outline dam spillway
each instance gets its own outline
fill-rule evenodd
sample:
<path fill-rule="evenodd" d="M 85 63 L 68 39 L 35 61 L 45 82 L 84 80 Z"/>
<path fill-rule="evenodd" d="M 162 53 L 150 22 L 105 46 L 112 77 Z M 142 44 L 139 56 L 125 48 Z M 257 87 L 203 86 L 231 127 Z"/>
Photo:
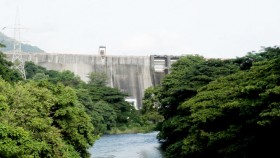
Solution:
<path fill-rule="evenodd" d="M 88 81 L 88 74 L 92 72 L 103 73 L 107 75 L 108 82 L 108 86 L 120 89 L 123 92 L 127 93 L 129 97 L 128 100 L 132 101 L 135 107 L 139 109 L 142 107 L 142 98 L 143 98 L 145 89 L 160 84 L 161 79 L 168 73 L 172 63 L 176 61 L 180 57 L 168 56 L 155 56 L 157 55 L 149 56 L 109 56 L 91 55 L 69 54 L 62 54 L 40 53 L 22 53 L 23 61 L 31 61 L 40 66 L 44 67 L 49 70 L 56 70 L 58 71 L 69 70 L 86 82 Z M 12 53 L 6 53 L 7 59 L 10 60 L 12 59 Z"/>

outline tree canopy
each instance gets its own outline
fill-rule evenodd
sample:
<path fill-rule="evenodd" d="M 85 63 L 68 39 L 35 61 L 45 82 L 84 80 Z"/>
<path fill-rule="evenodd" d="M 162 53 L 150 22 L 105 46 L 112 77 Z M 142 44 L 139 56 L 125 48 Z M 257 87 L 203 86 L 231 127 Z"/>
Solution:
<path fill-rule="evenodd" d="M 126 94 L 122 93 L 117 89 L 111 88 L 106 86 L 104 78 L 102 74 L 91 74 L 90 77 L 91 82 L 87 83 L 84 82 L 72 72 L 68 71 L 64 71 L 60 72 L 52 70 L 48 70 L 31 62 L 26 62 L 25 65 L 27 80 L 23 81 L 19 76 L 17 71 L 11 68 L 12 63 L 5 60 L 5 55 L 1 53 L 0 58 L 0 142 L 0 157 L 66 157 L 90 157 L 87 149 L 91 147 L 100 134 L 105 133 L 115 127 L 126 126 L 138 121 L 139 117 L 134 107 L 125 101 Z"/>
<path fill-rule="evenodd" d="M 20 75 L 15 69 L 11 68 L 12 64 L 12 62 L 5 60 L 5 53 L 4 55 L 1 51 L 0 53 L 0 78 L 4 79 L 6 81 L 11 82 L 9 83 L 16 82 L 22 80 L 21 76 Z"/>
<path fill-rule="evenodd" d="M 242 71 L 217 80 L 204 87 L 200 88 L 197 95 L 184 103 L 180 107 L 181 110 L 190 112 L 185 121 L 190 126 L 186 126 L 185 130 L 188 131 L 188 135 L 184 138 L 182 147 L 184 155 L 191 155 L 199 157 L 209 156 L 220 157 L 270 157 L 278 152 L 278 148 L 273 145 L 280 140 L 279 131 L 280 115 L 279 111 L 280 107 L 279 101 L 280 65 L 279 67 L 280 58 L 254 63 L 249 71 Z"/>
<path fill-rule="evenodd" d="M 271 47 L 263 49 L 261 53 L 250 53 L 245 57 L 229 60 L 211 59 L 207 59 L 197 56 L 187 56 L 173 65 L 171 74 L 166 76 L 163 81 L 157 96 L 159 100 L 160 107 L 159 112 L 163 115 L 165 119 L 161 126 L 158 138 L 163 141 L 163 146 L 166 157 L 261 157 L 270 157 L 278 152 L 278 147 L 273 145 L 278 142 L 280 138 L 278 133 L 279 119 L 279 96 L 280 73 L 279 64 L 280 60 L 279 55 L 280 51 L 279 47 Z"/>
<path fill-rule="evenodd" d="M 83 108 L 79 104 L 74 89 L 60 85 L 54 85 L 47 82 L 41 82 L 15 83 L 13 86 L 0 79 L 1 108 L 0 117 L 3 127 L 2 136 L 6 139 L 0 139 L 2 151 L 4 152 L 0 152 L 1 157 L 21 157 L 25 155 L 35 157 L 88 157 L 87 148 L 92 145 L 96 138 L 93 132 L 93 126 L 90 121 L 90 119 Z M 10 148 L 10 150 L 4 151 L 6 148 Z M 25 140 L 27 144 L 21 142 Z M 15 134 L 21 131 L 21 134 Z M 18 144 L 22 144 L 22 147 Z"/>

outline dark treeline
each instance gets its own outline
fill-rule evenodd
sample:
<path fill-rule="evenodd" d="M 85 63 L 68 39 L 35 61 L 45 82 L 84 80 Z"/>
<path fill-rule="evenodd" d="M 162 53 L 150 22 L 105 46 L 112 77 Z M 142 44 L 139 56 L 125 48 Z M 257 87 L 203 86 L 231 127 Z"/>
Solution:
<path fill-rule="evenodd" d="M 257 53 L 249 53 L 245 56 L 240 58 L 226 60 L 216 59 L 206 59 L 201 56 L 195 55 L 185 56 L 172 65 L 172 73 L 166 76 L 163 80 L 161 85 L 157 87 L 148 89 L 145 95 L 144 102 L 144 109 L 153 109 L 155 118 L 162 114 L 164 121 L 158 124 L 159 134 L 157 138 L 163 142 L 162 146 L 165 152 L 165 156 L 169 158 L 188 157 L 192 158 L 217 157 L 215 158 L 224 157 L 236 158 L 243 157 L 273 157 L 272 155 L 278 155 L 278 144 L 280 140 L 280 102 L 280 47 L 268 47 Z"/>
<path fill-rule="evenodd" d="M 106 76 L 103 74 L 89 74 L 89 82 L 86 83 L 69 71 L 60 72 L 52 70 L 47 70 L 30 62 L 25 63 L 25 67 L 27 80 L 23 80 L 18 72 L 12 68 L 12 63 L 6 60 L 4 54 L 0 52 L 0 157 L 6 158 L 29 157 L 91 157 L 87 149 L 93 145 L 94 141 L 98 139 L 100 135 L 112 131 L 121 131 L 134 127 L 142 127 L 147 125 L 140 116 L 139 112 L 125 100 L 126 95 L 117 89 L 106 86 Z"/>

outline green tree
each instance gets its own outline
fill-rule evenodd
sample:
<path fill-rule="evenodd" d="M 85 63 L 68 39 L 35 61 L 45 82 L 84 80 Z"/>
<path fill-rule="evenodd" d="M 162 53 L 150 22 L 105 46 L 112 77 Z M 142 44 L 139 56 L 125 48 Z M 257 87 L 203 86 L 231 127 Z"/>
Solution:
<path fill-rule="evenodd" d="M 11 88 L 11 86 L 7 83 L 0 79 L 0 145 L 0 157 L 39 157 L 39 152 L 47 145 L 43 142 L 37 141 L 32 138 L 31 135 L 30 131 L 25 130 L 21 127 L 15 126 L 11 124 L 9 119 L 7 119 L 11 116 L 10 112 L 10 108 L 8 104 L 8 99 L 5 92 L 10 92 Z"/>
<path fill-rule="evenodd" d="M 25 65 L 26 75 L 27 79 L 38 80 L 47 80 L 52 83 L 55 84 L 59 83 L 59 82 L 66 86 L 69 86 L 74 88 L 78 88 L 82 87 L 85 83 L 77 76 L 72 72 L 68 70 L 63 71 L 61 72 L 53 70 L 47 70 L 46 68 L 37 65 L 32 62 L 26 62 Z"/>
<path fill-rule="evenodd" d="M 100 101 L 104 101 L 111 105 L 116 113 L 117 115 L 116 122 L 118 126 L 128 124 L 131 122 L 139 122 L 139 116 L 136 111 L 134 107 L 127 102 L 124 99 L 127 95 L 119 91 L 118 89 L 104 86 L 102 87 L 103 86 L 88 85 L 88 88 L 91 99 L 94 103 L 96 103 Z"/>
<path fill-rule="evenodd" d="M 279 151 L 273 144 L 280 140 L 278 134 L 279 118 L 278 110 L 279 96 L 279 57 L 280 49 L 277 47 L 272 48 L 268 47 L 258 54 L 251 53 L 241 60 L 240 59 L 226 60 L 210 59 L 192 63 L 188 57 L 174 64 L 172 73 L 163 80 L 158 96 L 161 104 L 160 112 L 164 115 L 165 119 L 161 126 L 161 130 L 158 138 L 164 140 L 165 157 L 170 157 L 271 157 Z M 242 71 L 237 71 L 239 67 Z M 246 62 L 247 59 L 252 62 Z"/>
<path fill-rule="evenodd" d="M 163 121 L 163 116 L 158 113 L 158 109 L 160 108 L 160 102 L 158 97 L 159 93 L 158 91 L 159 87 L 151 87 L 147 89 L 146 88 L 144 95 L 143 102 L 143 106 L 141 110 L 142 118 L 145 121 L 143 122 L 149 123 L 156 124 Z"/>
<path fill-rule="evenodd" d="M 49 81 L 55 84 L 59 82 L 61 82 L 63 85 L 72 87 L 77 88 L 81 86 L 81 84 L 83 84 L 81 79 L 72 72 L 68 70 L 64 71 L 55 73 L 54 71 L 49 71 L 45 74 L 49 76 Z"/>
<path fill-rule="evenodd" d="M 239 64 L 241 70 L 246 70 L 250 69 L 253 64 L 253 62 L 257 62 L 265 60 L 269 60 L 278 57 L 280 55 L 279 52 L 280 52 L 279 50 L 280 48 L 276 46 L 272 47 L 263 47 L 261 51 L 256 53 L 257 52 L 249 52 L 246 56 L 242 57 L 239 57 L 235 59 L 234 60 L 235 63 Z"/>
<path fill-rule="evenodd" d="M 90 78 L 89 83 L 91 85 L 102 86 L 106 86 L 107 82 L 108 78 L 107 80 L 107 75 L 104 73 L 99 73 L 93 72 L 89 74 L 89 80 Z"/>
<path fill-rule="evenodd" d="M 25 66 L 26 76 L 27 79 L 32 79 L 35 75 L 39 73 L 40 74 L 45 74 L 48 70 L 46 68 L 36 65 L 32 62 L 25 62 Z"/>
<path fill-rule="evenodd" d="M 188 134 L 184 137 L 182 145 L 182 156 L 187 157 L 272 157 L 278 153 L 278 147 L 274 145 L 280 140 L 279 134 L 280 110 L 279 97 L 280 99 L 280 65 L 279 67 L 280 58 L 278 57 L 275 59 L 271 59 L 260 62 L 254 63 L 249 71 L 241 71 L 235 74 L 226 77 L 220 78 L 206 86 L 199 89 L 199 93 L 194 97 L 190 99 L 179 107 L 190 114 L 185 116 L 185 129 Z"/>
<path fill-rule="evenodd" d="M 108 87 L 106 86 L 107 78 L 105 74 L 101 73 L 90 73 L 90 80 L 88 84 L 84 85 L 84 89 L 79 92 L 81 101 L 85 103 L 88 114 L 92 116 L 92 120 L 95 125 L 99 122 L 101 123 L 99 129 L 106 129 L 109 130 L 116 125 L 117 127 L 126 126 L 132 124 L 136 124 L 140 122 L 139 114 L 132 105 L 125 101 L 126 94 L 122 93 L 119 89 Z M 107 114 L 111 112 L 112 110 L 111 117 Z M 99 131 L 105 131 L 101 130 Z"/>
<path fill-rule="evenodd" d="M 193 97 L 197 94 L 197 90 L 218 78 L 224 76 L 226 76 L 235 72 L 238 70 L 238 66 L 232 62 L 234 60 L 209 59 L 205 59 L 200 56 L 187 56 L 180 59 L 172 65 L 172 73 L 168 75 L 164 78 L 160 89 L 159 90 L 158 97 L 160 101 L 160 107 L 159 112 L 163 115 L 165 120 L 160 125 L 160 132 L 158 138 L 164 141 L 163 147 L 166 149 L 168 157 L 182 157 L 182 149 L 181 147 L 183 143 L 182 139 L 188 134 L 185 129 L 189 125 L 185 123 L 186 115 L 190 115 L 188 111 L 183 111 L 178 108 L 183 102 Z"/>
<path fill-rule="evenodd" d="M 46 81 L 19 83 L 12 85 L 0 80 L 0 115 L 0 123 L 3 124 L 3 129 L 0 137 L 0 141 L 8 142 L 11 144 L 7 144 L 0 149 L 5 157 L 20 157 L 25 155 L 31 157 L 89 157 L 87 150 L 93 143 L 96 138 L 93 132 L 93 126 L 90 121 L 89 117 L 86 113 L 84 108 L 78 101 L 74 90 L 69 87 L 66 87 L 62 85 L 55 85 L 51 84 Z M 22 131 L 22 135 L 15 132 Z M 26 146 L 21 142 L 26 141 Z M 16 127 L 14 131 L 9 130 Z M 8 135 L 10 131 L 11 136 Z M 23 148 L 20 150 L 17 148 Z"/>
<path fill-rule="evenodd" d="M 43 73 L 36 73 L 32 78 L 32 80 L 37 81 L 46 80 L 47 81 L 49 77 Z"/>
<path fill-rule="evenodd" d="M 11 68 L 13 64 L 12 63 L 12 62 L 6 60 L 5 58 L 6 58 L 5 54 L 3 54 L 0 50 L 0 78 L 4 79 L 5 81 L 12 82 L 16 82 L 22 80 L 22 79 L 20 75 L 15 69 Z"/>
<path fill-rule="evenodd" d="M 94 129 L 89 117 L 86 113 L 84 108 L 78 101 L 75 90 L 69 87 L 65 87 L 64 85 L 60 84 L 53 86 L 45 85 L 43 81 L 39 86 L 45 86 L 49 88 L 56 97 L 55 103 L 50 110 L 51 116 L 53 119 L 53 125 L 62 131 L 62 136 L 65 141 L 69 144 L 73 146 L 76 151 L 78 151 L 81 157 L 89 157 L 89 154 L 87 150 L 90 146 L 92 146 L 97 137 L 94 134 Z"/>
<path fill-rule="evenodd" d="M 95 103 L 91 112 L 92 117 L 92 121 L 94 125 L 96 130 L 94 131 L 100 134 L 101 133 L 105 133 L 110 130 L 114 127 L 116 127 L 117 114 L 116 113 L 114 109 L 111 105 L 104 101 L 100 101 L 96 103 Z"/>
<path fill-rule="evenodd" d="M 93 124 L 95 128 L 94 132 L 97 134 L 100 134 L 105 133 L 113 127 L 117 126 L 116 125 L 116 120 L 117 116 L 115 110 L 112 105 L 104 101 L 101 101 L 93 102 L 90 95 L 88 90 L 86 89 L 79 89 L 78 88 L 77 93 L 78 98 L 80 101 L 85 107 L 87 114 L 91 117 L 91 121 Z"/>
<path fill-rule="evenodd" d="M 23 129 L 24 128 L 12 126 L 5 123 L 0 123 L 0 157 L 12 158 L 27 157 L 40 157 L 40 151 L 47 145 L 43 142 L 40 142 L 33 139 L 32 138 L 30 132 Z"/>

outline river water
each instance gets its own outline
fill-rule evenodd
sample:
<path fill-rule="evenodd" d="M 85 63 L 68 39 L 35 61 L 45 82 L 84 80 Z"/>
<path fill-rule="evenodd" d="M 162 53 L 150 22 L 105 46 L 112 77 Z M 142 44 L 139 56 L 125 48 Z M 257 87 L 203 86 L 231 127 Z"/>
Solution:
<path fill-rule="evenodd" d="M 158 132 L 151 132 L 153 133 L 141 134 L 127 134 L 109 135 L 105 135 L 95 142 L 93 147 L 90 148 L 89 151 L 92 154 L 91 158 L 163 158 L 163 157 L 159 149 L 160 145 L 157 139 L 156 138 L 156 134 L 157 136 Z"/>

